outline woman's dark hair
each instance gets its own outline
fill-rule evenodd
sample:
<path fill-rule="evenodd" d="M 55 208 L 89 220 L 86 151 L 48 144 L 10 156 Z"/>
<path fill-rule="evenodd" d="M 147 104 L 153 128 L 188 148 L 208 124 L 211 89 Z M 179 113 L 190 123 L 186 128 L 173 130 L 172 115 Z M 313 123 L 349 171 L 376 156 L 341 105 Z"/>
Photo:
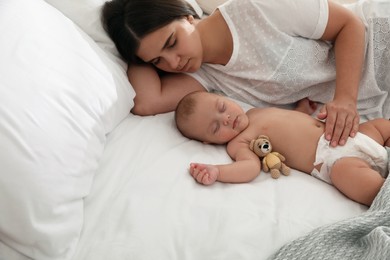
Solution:
<path fill-rule="evenodd" d="M 103 26 L 106 31 L 115 44 L 119 52 L 126 62 L 133 63 L 138 63 L 142 62 L 136 55 L 141 39 L 148 34 L 170 23 L 175 20 L 191 15 L 198 19 L 199 17 L 189 3 L 184 0 L 112 0 L 104 4 L 102 11 L 102 20 Z"/>

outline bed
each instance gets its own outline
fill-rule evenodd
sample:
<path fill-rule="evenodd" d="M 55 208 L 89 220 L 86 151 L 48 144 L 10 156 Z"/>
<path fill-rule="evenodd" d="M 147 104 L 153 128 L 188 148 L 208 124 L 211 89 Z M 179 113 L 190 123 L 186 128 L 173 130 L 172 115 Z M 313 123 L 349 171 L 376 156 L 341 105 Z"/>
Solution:
<path fill-rule="evenodd" d="M 215 163 L 227 163 L 231 161 L 223 146 L 206 145 L 185 138 L 176 130 L 172 113 L 143 117 L 130 114 L 135 94 L 126 77 L 126 66 L 100 25 L 99 12 L 104 0 L 14 0 L 0 2 L 0 29 L 2 36 L 0 43 L 0 146 L 0 259 L 13 260 L 25 259 L 118 260 L 127 259 L 138 260 L 161 259 L 165 260 L 260 259 L 294 259 L 291 248 L 298 250 L 316 232 L 323 230 L 329 235 L 338 233 L 326 230 L 342 223 L 352 228 L 351 222 L 373 211 L 346 198 L 333 187 L 299 171 L 293 170 L 290 176 L 275 180 L 263 172 L 254 182 L 243 184 L 229 184 L 217 183 L 210 188 L 197 184 L 188 173 L 189 162 L 196 161 Z M 210 5 L 222 1 L 191 1 L 199 14 L 216 8 Z M 387 226 L 390 222 L 382 216 L 389 215 L 387 205 L 379 218 Z M 381 201 L 389 201 L 384 187 Z M 326 237 L 316 242 L 325 244 Z"/>

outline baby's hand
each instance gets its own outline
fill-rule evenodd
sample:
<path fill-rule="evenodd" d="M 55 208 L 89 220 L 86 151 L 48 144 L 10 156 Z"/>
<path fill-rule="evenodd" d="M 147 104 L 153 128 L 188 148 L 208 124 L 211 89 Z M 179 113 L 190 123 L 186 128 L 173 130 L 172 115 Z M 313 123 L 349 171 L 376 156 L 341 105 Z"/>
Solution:
<path fill-rule="evenodd" d="M 192 163 L 191 162 L 189 171 L 193 178 L 199 183 L 206 185 L 210 185 L 214 183 L 217 179 L 219 174 L 219 170 L 217 166 L 213 165 L 196 163 Z"/>

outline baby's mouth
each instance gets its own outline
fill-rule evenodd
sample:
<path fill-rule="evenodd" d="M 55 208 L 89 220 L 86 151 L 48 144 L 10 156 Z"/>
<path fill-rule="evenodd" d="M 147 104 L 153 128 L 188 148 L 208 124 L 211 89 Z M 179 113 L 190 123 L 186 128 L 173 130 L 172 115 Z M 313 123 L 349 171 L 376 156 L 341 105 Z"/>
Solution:
<path fill-rule="evenodd" d="M 235 129 L 237 127 L 238 123 L 238 115 L 233 122 L 233 129 Z"/>

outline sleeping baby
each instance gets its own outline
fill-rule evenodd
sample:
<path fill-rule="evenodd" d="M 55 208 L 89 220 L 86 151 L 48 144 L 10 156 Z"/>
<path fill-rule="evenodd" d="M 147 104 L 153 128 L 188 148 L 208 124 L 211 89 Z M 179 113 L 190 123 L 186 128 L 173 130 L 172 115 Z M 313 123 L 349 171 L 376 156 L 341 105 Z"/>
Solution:
<path fill-rule="evenodd" d="M 304 113 L 296 111 L 276 108 L 252 108 L 245 113 L 239 104 L 226 97 L 217 94 L 200 91 L 188 94 L 179 103 L 176 109 L 175 116 L 176 124 L 180 132 L 186 137 L 210 144 L 227 144 L 227 152 L 234 161 L 230 164 L 216 165 L 197 163 L 190 163 L 190 173 L 197 182 L 206 185 L 212 185 L 215 181 L 231 183 L 249 182 L 259 175 L 261 168 L 260 158 L 248 147 L 251 141 L 261 135 L 267 135 L 272 142 L 273 150 L 283 154 L 286 159 L 285 163 L 291 167 L 312 175 L 334 186 L 345 195 L 354 201 L 370 206 L 383 184 L 388 171 L 387 167 L 388 155 L 384 146 L 390 146 L 390 120 L 376 119 L 360 124 L 358 133 L 352 137 L 342 146 L 332 147 L 324 137 L 324 123 Z"/>

